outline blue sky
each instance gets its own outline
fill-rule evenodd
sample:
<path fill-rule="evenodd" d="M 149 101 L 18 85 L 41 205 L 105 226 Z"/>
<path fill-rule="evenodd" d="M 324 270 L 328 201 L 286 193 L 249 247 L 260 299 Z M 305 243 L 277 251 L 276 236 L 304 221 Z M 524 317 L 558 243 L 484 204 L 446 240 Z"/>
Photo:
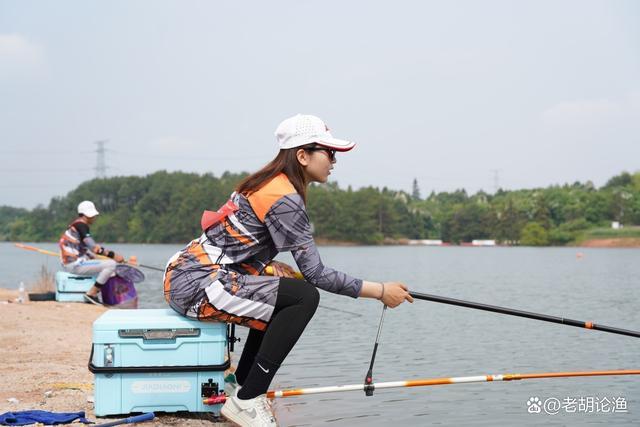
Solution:
<path fill-rule="evenodd" d="M 336 137 L 354 140 L 359 145 L 350 153 L 340 154 L 332 178 L 344 186 L 381 186 L 409 190 L 416 177 L 424 195 L 434 191 L 494 189 L 494 169 L 503 188 L 527 188 L 591 179 L 597 186 L 624 170 L 640 171 L 640 1 L 430 1 L 416 2 L 322 1 L 250 2 L 138 1 L 0 1 L 0 205 L 31 207 L 66 193 L 95 174 L 97 140 L 107 140 L 108 175 L 143 175 L 160 169 L 215 173 L 257 170 L 277 153 L 273 131 L 281 120 L 299 112 L 322 116 Z"/>

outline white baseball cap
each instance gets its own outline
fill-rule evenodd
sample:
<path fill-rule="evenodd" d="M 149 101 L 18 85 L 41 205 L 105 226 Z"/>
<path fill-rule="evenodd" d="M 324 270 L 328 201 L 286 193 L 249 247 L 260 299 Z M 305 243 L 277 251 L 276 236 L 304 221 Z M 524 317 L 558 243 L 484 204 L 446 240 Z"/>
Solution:
<path fill-rule="evenodd" d="M 82 214 L 87 217 L 93 217 L 99 214 L 99 213 L 95 207 L 94 203 L 90 201 L 82 201 L 78 206 L 77 211 L 78 209 L 78 214 Z"/>
<path fill-rule="evenodd" d="M 279 124 L 275 132 L 278 143 L 280 149 L 289 149 L 314 143 L 339 151 L 350 151 L 356 144 L 349 141 L 333 138 L 326 125 L 318 116 L 298 114 L 290 118 L 286 119 Z"/>

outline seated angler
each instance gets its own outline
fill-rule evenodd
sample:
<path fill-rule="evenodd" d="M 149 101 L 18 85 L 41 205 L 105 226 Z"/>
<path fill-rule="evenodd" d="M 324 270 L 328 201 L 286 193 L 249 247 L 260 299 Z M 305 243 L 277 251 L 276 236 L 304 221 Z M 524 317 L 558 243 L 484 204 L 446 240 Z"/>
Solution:
<path fill-rule="evenodd" d="M 97 276 L 95 284 L 84 296 L 85 302 L 102 305 L 97 294 L 110 278 L 115 275 L 116 263 L 124 262 L 124 257 L 97 244 L 90 234 L 90 225 L 93 224 L 99 214 L 92 201 L 83 201 L 78 206 L 78 216 L 68 227 L 60 238 L 59 243 L 61 260 L 64 270 L 70 273 L 80 275 Z M 109 258 L 98 259 L 99 255 Z"/>
<path fill-rule="evenodd" d="M 316 116 L 297 115 L 282 122 L 276 131 L 279 150 L 275 158 L 263 168 L 241 182 L 227 203 L 216 212 L 205 211 L 201 222 L 203 233 L 171 258 L 166 269 L 164 281 L 165 298 L 173 309 L 185 316 L 204 321 L 232 322 L 250 328 L 236 372 L 237 386 L 221 410 L 222 415 L 237 425 L 251 427 L 277 425 L 265 395 L 274 376 L 314 315 L 320 299 L 318 289 L 354 298 L 375 298 L 392 308 L 412 299 L 405 284 L 397 282 L 373 282 L 354 277 L 324 265 L 314 241 L 306 208 L 307 187 L 313 182 L 325 183 L 336 163 L 336 152 L 347 152 L 353 148 L 354 143 L 333 138 L 324 122 Z M 272 261 L 279 252 L 291 252 L 304 279 L 294 279 L 293 268 Z M 272 267 L 278 277 L 262 276 L 268 266 Z"/>

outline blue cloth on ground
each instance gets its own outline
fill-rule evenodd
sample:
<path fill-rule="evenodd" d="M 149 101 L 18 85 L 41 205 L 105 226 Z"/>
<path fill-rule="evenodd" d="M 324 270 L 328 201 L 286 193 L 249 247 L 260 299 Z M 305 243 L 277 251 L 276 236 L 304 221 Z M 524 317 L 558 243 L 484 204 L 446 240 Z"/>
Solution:
<path fill-rule="evenodd" d="M 92 422 L 86 419 L 84 411 L 77 412 L 59 413 L 40 410 L 29 410 L 25 411 L 7 412 L 0 415 L 0 425 L 15 426 L 22 426 L 37 423 L 41 423 L 47 425 L 54 425 L 70 423 L 77 419 L 81 422 L 87 424 L 92 424 Z"/>

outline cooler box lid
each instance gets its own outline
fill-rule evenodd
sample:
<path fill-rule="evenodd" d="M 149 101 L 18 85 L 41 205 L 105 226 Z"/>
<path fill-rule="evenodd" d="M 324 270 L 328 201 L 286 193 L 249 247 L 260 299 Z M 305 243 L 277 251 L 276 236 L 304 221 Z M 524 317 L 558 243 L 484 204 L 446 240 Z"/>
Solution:
<path fill-rule="evenodd" d="M 216 365 L 224 362 L 227 345 L 227 328 L 225 323 L 213 322 L 202 322 L 185 318 L 171 309 L 151 309 L 119 310 L 105 311 L 93 324 L 93 348 L 96 353 L 92 357 L 93 364 L 98 367 L 107 366 L 103 358 L 105 349 L 109 347 L 114 354 L 112 366 L 179 366 Z"/>
<path fill-rule="evenodd" d="M 204 333 L 222 333 L 224 339 L 226 336 L 226 323 L 214 322 L 204 322 L 187 318 L 180 315 L 171 309 L 153 309 L 119 310 L 115 309 L 106 311 L 97 319 L 93 322 L 94 344 L 97 332 L 117 332 L 123 339 L 131 336 L 122 336 L 124 330 L 145 329 L 143 330 L 196 329 Z"/>
<path fill-rule="evenodd" d="M 59 271 L 56 274 L 56 283 L 58 292 L 74 292 L 72 293 L 80 292 L 85 293 L 92 287 L 95 282 L 95 278 L 90 276 L 81 276 Z"/>

